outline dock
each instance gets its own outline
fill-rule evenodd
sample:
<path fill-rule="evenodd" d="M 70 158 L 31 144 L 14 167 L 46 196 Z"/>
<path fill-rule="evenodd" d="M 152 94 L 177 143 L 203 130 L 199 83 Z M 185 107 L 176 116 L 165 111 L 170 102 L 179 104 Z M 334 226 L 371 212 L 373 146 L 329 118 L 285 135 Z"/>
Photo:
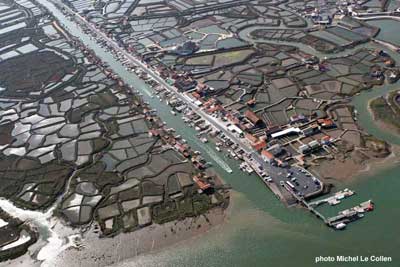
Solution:
<path fill-rule="evenodd" d="M 335 229 L 336 230 L 340 230 L 346 228 L 347 224 L 362 218 L 365 212 L 373 211 L 374 207 L 372 200 L 365 201 L 360 204 L 356 206 L 339 212 L 337 216 L 327 218 L 322 214 L 313 207 L 315 207 L 324 203 L 333 203 L 332 205 L 339 204 L 341 199 L 354 195 L 354 191 L 347 189 L 338 192 L 334 195 L 330 197 L 321 200 L 308 203 L 304 198 L 299 196 L 289 187 L 285 185 L 285 189 L 290 193 L 306 208 L 313 214 L 318 218 L 322 220 L 326 225 Z"/>
<path fill-rule="evenodd" d="M 325 223 L 327 223 L 327 219 L 309 203 L 302 197 L 298 196 L 290 187 L 285 184 L 284 186 L 286 190 L 290 192 L 296 200 L 300 202 L 298 203 L 304 204 L 302 205 L 306 208 L 317 217 L 323 221 Z"/>
<path fill-rule="evenodd" d="M 344 225 L 344 226 L 349 223 L 359 219 L 363 217 L 365 212 L 371 211 L 375 208 L 374 207 L 372 200 L 368 200 L 355 207 L 340 211 L 338 215 L 327 219 L 326 223 L 330 226 L 339 229 L 338 226 L 340 225 Z"/>
<path fill-rule="evenodd" d="M 342 191 L 340 191 L 336 193 L 332 196 L 319 200 L 309 203 L 309 205 L 315 207 L 323 204 L 326 203 L 333 206 L 334 205 L 340 204 L 342 199 L 349 197 L 355 194 L 355 192 L 346 188 Z"/>

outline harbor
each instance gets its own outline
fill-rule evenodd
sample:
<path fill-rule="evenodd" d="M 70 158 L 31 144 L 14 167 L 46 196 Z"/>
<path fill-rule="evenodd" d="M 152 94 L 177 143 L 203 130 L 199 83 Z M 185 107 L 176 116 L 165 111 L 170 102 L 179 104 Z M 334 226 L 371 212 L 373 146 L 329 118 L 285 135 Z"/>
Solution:
<path fill-rule="evenodd" d="M 289 193 L 292 194 L 295 199 L 305 208 L 312 214 L 324 222 L 327 226 L 332 228 L 335 230 L 342 230 L 346 228 L 349 223 L 356 221 L 364 217 L 364 214 L 374 210 L 374 205 L 372 200 L 365 201 L 356 206 L 346 209 L 339 211 L 337 215 L 331 217 L 324 215 L 321 211 L 317 210 L 317 206 L 325 204 L 329 204 L 331 206 L 335 206 L 341 203 L 341 201 L 354 195 L 355 192 L 346 188 L 345 189 L 335 193 L 331 196 L 318 200 L 311 202 L 306 201 L 304 198 L 300 197 L 293 191 L 291 187 L 285 184 L 284 186 Z"/>

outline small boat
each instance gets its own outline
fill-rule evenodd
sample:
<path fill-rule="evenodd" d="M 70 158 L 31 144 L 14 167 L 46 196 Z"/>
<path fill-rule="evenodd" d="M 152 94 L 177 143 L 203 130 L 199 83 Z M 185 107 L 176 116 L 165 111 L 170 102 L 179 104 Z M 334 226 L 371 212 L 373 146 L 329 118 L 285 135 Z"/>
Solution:
<path fill-rule="evenodd" d="M 176 116 L 176 112 L 175 111 L 171 111 L 171 114 L 175 116 Z"/>
<path fill-rule="evenodd" d="M 253 173 L 253 169 L 249 166 L 245 166 L 247 167 L 245 169 L 248 174 L 249 174 Z"/>
<path fill-rule="evenodd" d="M 340 223 L 336 225 L 335 224 L 335 229 L 338 230 L 343 230 L 347 225 L 344 223 Z"/>
<path fill-rule="evenodd" d="M 219 153 L 221 150 L 217 145 L 216 149 Z"/>

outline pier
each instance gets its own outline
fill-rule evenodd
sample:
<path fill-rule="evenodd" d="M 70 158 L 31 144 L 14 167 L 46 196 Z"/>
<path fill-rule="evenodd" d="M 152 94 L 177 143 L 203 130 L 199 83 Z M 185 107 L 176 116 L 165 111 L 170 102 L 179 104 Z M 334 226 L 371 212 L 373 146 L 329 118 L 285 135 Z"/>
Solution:
<path fill-rule="evenodd" d="M 366 201 L 354 207 L 341 211 L 335 216 L 327 218 L 313 207 L 326 203 L 335 203 L 333 205 L 339 204 L 341 199 L 354 195 L 354 191 L 347 189 L 338 192 L 334 195 L 330 197 L 321 200 L 308 203 L 304 198 L 299 196 L 288 186 L 284 185 L 285 189 L 290 193 L 307 209 L 318 218 L 322 220 L 326 225 L 335 229 L 336 230 L 340 230 L 346 228 L 347 224 L 362 218 L 365 212 L 371 211 L 375 208 L 371 200 Z"/>
<path fill-rule="evenodd" d="M 355 192 L 346 188 L 342 191 L 340 191 L 336 193 L 332 196 L 319 200 L 309 203 L 310 206 L 316 206 L 314 207 L 321 205 L 325 203 L 327 203 L 330 205 L 336 205 L 340 203 L 341 202 L 340 200 L 351 196 L 355 194 Z"/>
<path fill-rule="evenodd" d="M 344 225 L 364 217 L 364 212 L 372 211 L 374 208 L 373 204 L 371 200 L 368 200 L 355 207 L 341 211 L 340 210 L 339 215 L 328 218 L 326 222 L 329 226 L 339 229 L 338 227 L 340 224 L 344 224 Z"/>
<path fill-rule="evenodd" d="M 321 219 L 323 222 L 327 224 L 327 220 L 324 215 L 323 215 L 318 211 L 309 203 L 302 197 L 298 196 L 290 187 L 285 184 L 284 186 L 287 191 L 292 194 L 293 197 L 296 198 L 299 203 L 303 204 L 304 208 L 305 207 L 312 213 L 317 217 Z"/>

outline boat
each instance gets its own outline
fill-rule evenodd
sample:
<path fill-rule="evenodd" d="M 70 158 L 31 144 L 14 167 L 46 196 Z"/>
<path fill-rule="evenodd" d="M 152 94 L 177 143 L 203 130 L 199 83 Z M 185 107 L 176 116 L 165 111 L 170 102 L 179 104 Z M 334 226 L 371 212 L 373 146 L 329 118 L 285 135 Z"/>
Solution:
<path fill-rule="evenodd" d="M 335 224 L 335 229 L 338 230 L 344 230 L 342 229 L 346 228 L 347 225 L 344 223 L 340 223 L 336 225 Z"/>
<path fill-rule="evenodd" d="M 246 168 L 245 169 L 248 174 L 250 174 L 254 172 L 252 168 L 250 166 L 246 166 Z"/>
<path fill-rule="evenodd" d="M 204 138 L 201 138 L 201 142 L 206 143 L 208 142 L 208 139 L 206 137 L 202 137 Z"/>
<path fill-rule="evenodd" d="M 219 153 L 221 150 L 217 145 L 216 149 Z"/>
<path fill-rule="evenodd" d="M 176 112 L 174 111 L 170 111 L 172 115 L 176 116 Z"/>

